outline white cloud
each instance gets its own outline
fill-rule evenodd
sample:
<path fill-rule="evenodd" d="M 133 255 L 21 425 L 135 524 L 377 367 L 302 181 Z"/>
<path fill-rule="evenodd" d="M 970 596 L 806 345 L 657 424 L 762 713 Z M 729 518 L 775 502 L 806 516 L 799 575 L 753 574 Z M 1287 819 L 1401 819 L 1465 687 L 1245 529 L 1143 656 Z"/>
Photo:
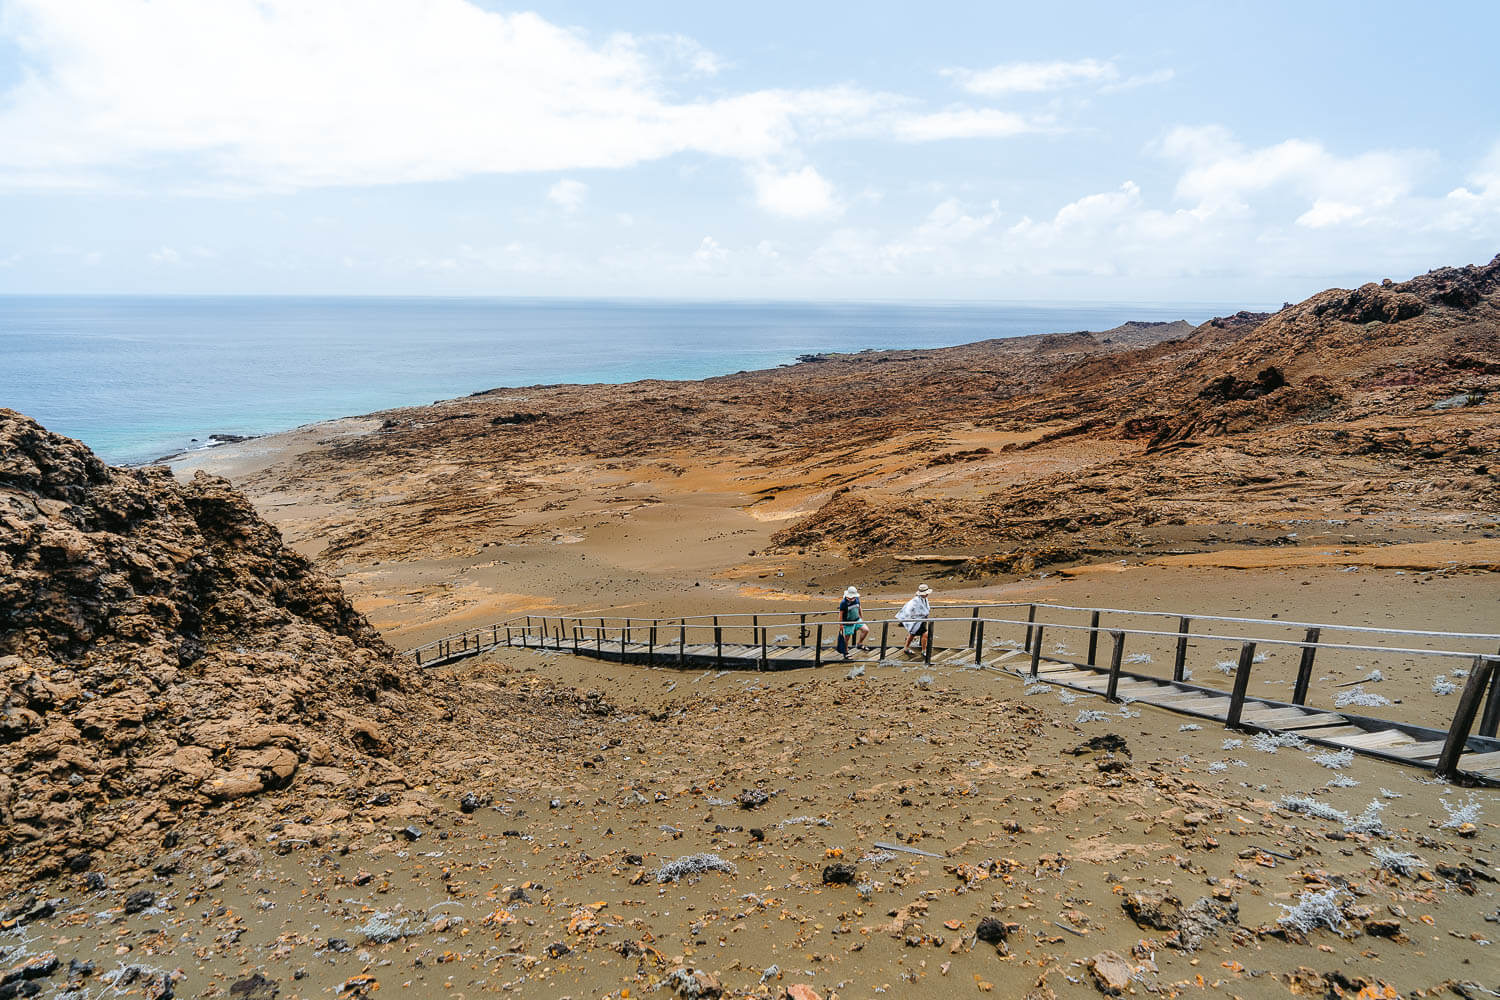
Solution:
<path fill-rule="evenodd" d="M 1360 206 L 1329 199 L 1317 199 L 1309 210 L 1296 219 L 1296 224 L 1310 228 L 1323 228 L 1336 225 L 1357 219 L 1365 213 Z"/>
<path fill-rule="evenodd" d="M 1118 79 L 1119 73 L 1113 62 L 1090 59 L 1072 61 L 1020 62 L 999 65 L 985 70 L 954 68 L 944 70 L 943 74 L 956 80 L 964 89 L 977 94 L 993 97 L 1011 94 L 1050 91 L 1085 83 L 1109 83 Z"/>
<path fill-rule="evenodd" d="M 1339 157 L 1314 140 L 1292 139 L 1257 149 L 1246 149 L 1219 126 L 1197 128 L 1180 127 L 1171 131 L 1159 146 L 1166 157 L 1184 162 L 1186 167 L 1177 184 L 1176 193 L 1182 199 L 1196 203 L 1198 211 L 1247 211 L 1252 197 L 1281 192 L 1313 204 L 1304 215 L 1306 226 L 1323 227 L 1353 220 L 1407 197 L 1434 156 L 1422 151 L 1374 151 Z"/>
<path fill-rule="evenodd" d="M 181 263 L 182 257 L 180 252 L 169 246 L 163 246 L 158 249 L 149 253 L 148 258 L 153 264 L 174 265 Z"/>
<path fill-rule="evenodd" d="M 572 179 L 564 178 L 553 184 L 547 192 L 547 199 L 567 213 L 575 213 L 581 208 L 586 198 L 589 189 L 587 184 Z"/>
<path fill-rule="evenodd" d="M 1015 113 L 989 108 L 961 108 L 927 114 L 909 115 L 895 118 L 892 125 L 893 134 L 900 140 L 917 142 L 950 139 L 992 138 L 1009 137 L 1030 132 L 1044 131 L 1049 127 L 1046 120 L 1034 120 Z"/>
<path fill-rule="evenodd" d="M 53 186 L 98 182 L 101 173 L 122 170 L 195 177 L 207 188 L 276 189 L 430 181 L 491 173 L 624 167 L 686 151 L 756 161 L 785 152 L 803 133 L 838 127 L 888 104 L 891 99 L 848 88 L 804 91 L 766 90 L 699 99 L 672 100 L 662 73 L 681 63 L 700 75 L 717 69 L 716 59 L 687 39 L 619 36 L 596 42 L 533 14 L 491 12 L 472 0 L 239 0 L 10 0 L 0 29 L 20 50 L 27 72 L 0 100 L 0 181 L 12 187 L 40 181 Z"/>
<path fill-rule="evenodd" d="M 757 200 L 761 208 L 773 214 L 794 219 L 808 219 L 832 216 L 841 211 L 832 185 L 811 165 L 796 170 L 782 171 L 763 165 L 751 171 Z"/>

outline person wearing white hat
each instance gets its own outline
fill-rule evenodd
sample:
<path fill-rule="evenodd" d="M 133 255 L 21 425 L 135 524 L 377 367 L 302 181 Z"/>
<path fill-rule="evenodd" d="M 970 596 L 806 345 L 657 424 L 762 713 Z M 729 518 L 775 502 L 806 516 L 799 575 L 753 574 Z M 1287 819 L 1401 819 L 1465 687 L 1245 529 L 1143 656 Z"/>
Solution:
<path fill-rule="evenodd" d="M 913 640 L 920 638 L 920 648 L 925 651 L 930 638 L 929 618 L 930 614 L 929 596 L 932 592 L 929 586 L 923 582 L 917 589 L 915 596 L 904 605 L 897 618 L 909 633 L 901 652 L 907 652 Z"/>
<path fill-rule="evenodd" d="M 848 660 L 850 647 L 865 648 L 864 642 L 870 630 L 862 620 L 859 591 L 852 585 L 846 589 L 839 608 L 841 624 L 839 642 L 844 656 Z"/>

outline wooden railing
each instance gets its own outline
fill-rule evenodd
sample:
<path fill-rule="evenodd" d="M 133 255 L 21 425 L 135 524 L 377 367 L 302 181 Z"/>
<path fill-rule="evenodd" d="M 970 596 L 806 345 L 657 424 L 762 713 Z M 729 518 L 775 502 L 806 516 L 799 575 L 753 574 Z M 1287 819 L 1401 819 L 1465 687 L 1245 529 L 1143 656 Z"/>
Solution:
<path fill-rule="evenodd" d="M 930 619 L 922 659 L 929 664 L 935 651 L 951 662 L 954 652 L 968 650 L 976 666 L 985 664 L 987 633 L 992 651 L 1005 644 L 1004 631 L 1022 636 L 1008 645 L 1030 655 L 1030 674 L 1037 677 L 1042 659 L 1102 669 L 1098 660 L 1101 634 L 1108 643 L 1108 699 L 1116 700 L 1120 676 L 1142 676 L 1123 670 L 1126 637 L 1171 649 L 1171 681 L 1186 684 L 1189 642 L 1224 644 L 1237 650 L 1226 725 L 1238 728 L 1258 653 L 1269 647 L 1299 651 L 1291 704 L 1306 706 L 1318 654 L 1323 651 L 1426 658 L 1467 663 L 1469 672 L 1447 734 L 1437 773 L 1450 777 L 1478 719 L 1477 737 L 1489 744 L 1500 729 L 1500 653 L 1332 640 L 1337 636 L 1426 640 L 1455 645 L 1500 642 L 1500 633 L 1474 633 L 1306 622 L 1213 615 L 1009 602 L 938 608 Z M 446 662 L 498 646 L 519 645 L 579 652 L 585 642 L 601 654 L 618 643 L 620 659 L 644 645 L 641 659 L 648 664 L 703 662 L 704 654 L 688 654 L 689 648 L 712 647 L 707 659 L 716 665 L 753 663 L 765 670 L 773 656 L 801 647 L 811 650 L 810 666 L 822 666 L 826 649 L 842 624 L 836 610 L 710 614 L 645 619 L 619 616 L 528 615 L 457 633 L 405 652 L 421 667 Z M 864 608 L 881 659 L 907 635 L 893 607 Z M 1088 650 L 1081 662 L 1042 652 L 1045 635 L 1086 636 Z M 750 651 L 725 659 L 725 644 L 748 647 Z M 1144 627 L 1162 618 L 1173 628 Z M 1064 620 L 1087 615 L 1087 623 Z M 1391 721 L 1395 728 L 1421 728 Z M 1250 635 L 1251 631 L 1284 633 Z"/>

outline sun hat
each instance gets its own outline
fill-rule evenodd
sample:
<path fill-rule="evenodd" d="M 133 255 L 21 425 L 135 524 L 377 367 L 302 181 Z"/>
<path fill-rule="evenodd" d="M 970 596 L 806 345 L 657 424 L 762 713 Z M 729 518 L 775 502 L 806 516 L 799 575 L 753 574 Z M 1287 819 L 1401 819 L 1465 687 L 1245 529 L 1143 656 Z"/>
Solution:
<path fill-rule="evenodd" d="M 926 583 L 922 583 L 918 587 L 916 592 L 918 596 L 927 596 L 932 592 L 930 587 Z"/>
<path fill-rule="evenodd" d="M 844 598 L 856 598 L 860 596 L 859 592 L 855 586 L 851 585 L 846 590 L 844 593 Z"/>

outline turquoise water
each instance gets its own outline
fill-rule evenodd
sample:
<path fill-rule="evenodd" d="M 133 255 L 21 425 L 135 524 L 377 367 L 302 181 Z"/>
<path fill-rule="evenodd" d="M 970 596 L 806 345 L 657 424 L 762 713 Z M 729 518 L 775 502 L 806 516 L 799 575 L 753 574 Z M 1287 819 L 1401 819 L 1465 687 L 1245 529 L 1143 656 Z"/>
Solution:
<path fill-rule="evenodd" d="M 200 444 L 212 433 L 262 434 L 325 419 L 450 398 L 494 387 L 560 383 L 625 382 L 646 378 L 693 379 L 787 363 L 806 352 L 949 346 L 995 337 L 1113 327 L 1126 319 L 1202 321 L 1246 304 L 935 305 L 735 303 L 482 299 L 155 297 L 0 297 L 0 404 L 28 414 L 52 430 L 81 439 L 111 463 L 142 462 Z"/>

